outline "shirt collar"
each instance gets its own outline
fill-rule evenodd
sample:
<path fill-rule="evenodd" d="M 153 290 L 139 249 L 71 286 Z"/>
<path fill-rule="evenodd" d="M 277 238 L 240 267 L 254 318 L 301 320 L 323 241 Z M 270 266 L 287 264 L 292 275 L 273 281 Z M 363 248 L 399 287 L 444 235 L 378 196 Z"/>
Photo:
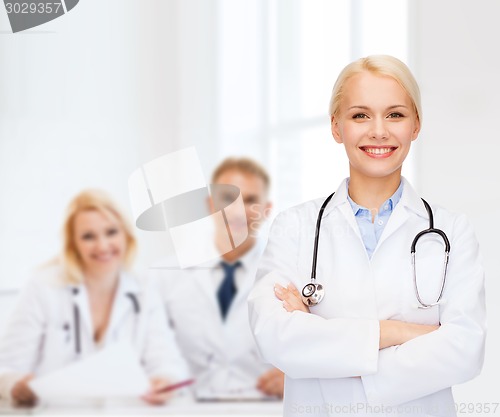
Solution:
<path fill-rule="evenodd" d="M 408 181 L 402 175 L 401 182 L 403 185 L 399 203 L 402 206 L 409 209 L 425 219 L 428 219 L 428 214 L 421 199 Z M 342 181 L 342 182 L 324 211 L 323 217 L 325 217 L 336 208 L 344 204 L 349 204 L 347 189 L 347 185 L 348 177 Z"/>
<path fill-rule="evenodd" d="M 240 263 L 244 269 L 248 269 L 256 266 L 258 262 L 257 261 L 264 249 L 264 245 L 263 244 L 262 239 L 257 239 L 253 247 L 248 250 L 245 254 L 234 262 L 240 262 Z M 224 260 L 222 258 L 214 262 L 218 265 L 220 265 L 220 262 Z"/>
<path fill-rule="evenodd" d="M 399 185 L 397 189 L 392 196 L 388 199 L 381 205 L 382 209 L 379 210 L 379 213 L 387 212 L 391 213 L 396 206 L 400 200 L 402 195 L 404 186 L 404 182 L 401 180 Z M 347 199 L 351 206 L 353 210 L 354 215 L 357 216 L 364 212 L 370 213 L 370 210 L 367 208 L 359 205 L 351 199 L 347 190 Z M 346 178 L 346 187 L 348 191 L 349 178 Z"/>
<path fill-rule="evenodd" d="M 265 241 L 261 238 L 257 238 L 255 243 L 252 248 L 247 251 L 243 256 L 233 262 L 234 263 L 239 261 L 243 268 L 247 269 L 257 266 L 259 257 L 263 252 L 265 248 Z M 223 260 L 222 257 L 218 257 L 203 263 L 202 266 L 208 268 L 221 268 L 220 264 Z"/>

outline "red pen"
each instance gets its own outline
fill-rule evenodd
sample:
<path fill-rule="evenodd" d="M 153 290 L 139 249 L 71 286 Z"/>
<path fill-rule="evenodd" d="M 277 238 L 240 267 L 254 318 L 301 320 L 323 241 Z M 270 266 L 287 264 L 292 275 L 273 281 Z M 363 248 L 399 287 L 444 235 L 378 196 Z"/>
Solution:
<path fill-rule="evenodd" d="M 169 385 L 157 391 L 154 392 L 156 393 L 165 393 L 188 386 L 194 383 L 196 381 L 193 379 L 188 379 L 190 380 L 186 380 L 170 385 Z"/>

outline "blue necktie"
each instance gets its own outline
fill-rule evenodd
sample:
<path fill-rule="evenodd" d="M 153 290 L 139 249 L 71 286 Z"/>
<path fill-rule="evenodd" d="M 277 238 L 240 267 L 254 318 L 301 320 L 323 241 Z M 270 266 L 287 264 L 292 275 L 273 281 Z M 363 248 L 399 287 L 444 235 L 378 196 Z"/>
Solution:
<path fill-rule="evenodd" d="M 225 319 L 230 306 L 236 292 L 236 287 L 234 281 L 234 275 L 236 268 L 242 265 L 239 261 L 233 264 L 230 264 L 223 262 L 220 263 L 224 270 L 224 278 L 218 290 L 217 295 L 221 312 L 223 319 Z"/>

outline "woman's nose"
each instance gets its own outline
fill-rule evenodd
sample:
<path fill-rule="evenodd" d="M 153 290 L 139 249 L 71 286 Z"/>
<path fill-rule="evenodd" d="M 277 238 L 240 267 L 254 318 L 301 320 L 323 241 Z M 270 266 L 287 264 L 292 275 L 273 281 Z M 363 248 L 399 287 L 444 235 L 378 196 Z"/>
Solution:
<path fill-rule="evenodd" d="M 100 250 L 105 250 L 108 248 L 109 244 L 109 242 L 107 238 L 103 236 L 102 236 L 98 238 L 96 244 L 97 242 L 97 248 Z"/>
<path fill-rule="evenodd" d="M 388 130 L 386 124 L 384 120 L 379 118 L 375 118 L 371 124 L 370 137 L 370 138 L 378 140 L 383 139 L 387 139 L 389 136 Z"/>

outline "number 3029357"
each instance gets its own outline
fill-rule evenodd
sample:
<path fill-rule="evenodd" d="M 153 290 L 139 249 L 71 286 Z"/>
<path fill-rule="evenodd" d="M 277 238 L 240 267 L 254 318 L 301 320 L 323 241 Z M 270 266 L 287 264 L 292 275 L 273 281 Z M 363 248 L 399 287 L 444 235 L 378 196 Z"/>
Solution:
<path fill-rule="evenodd" d="M 62 6 L 61 2 L 47 3 L 41 3 L 5 3 L 6 9 L 8 14 L 53 14 L 51 13 L 57 14 Z"/>
<path fill-rule="evenodd" d="M 455 411 L 459 414 L 470 414 L 474 415 L 483 414 L 495 414 L 500 411 L 499 407 L 500 403 L 488 403 L 479 402 L 475 403 L 455 403 Z"/>

